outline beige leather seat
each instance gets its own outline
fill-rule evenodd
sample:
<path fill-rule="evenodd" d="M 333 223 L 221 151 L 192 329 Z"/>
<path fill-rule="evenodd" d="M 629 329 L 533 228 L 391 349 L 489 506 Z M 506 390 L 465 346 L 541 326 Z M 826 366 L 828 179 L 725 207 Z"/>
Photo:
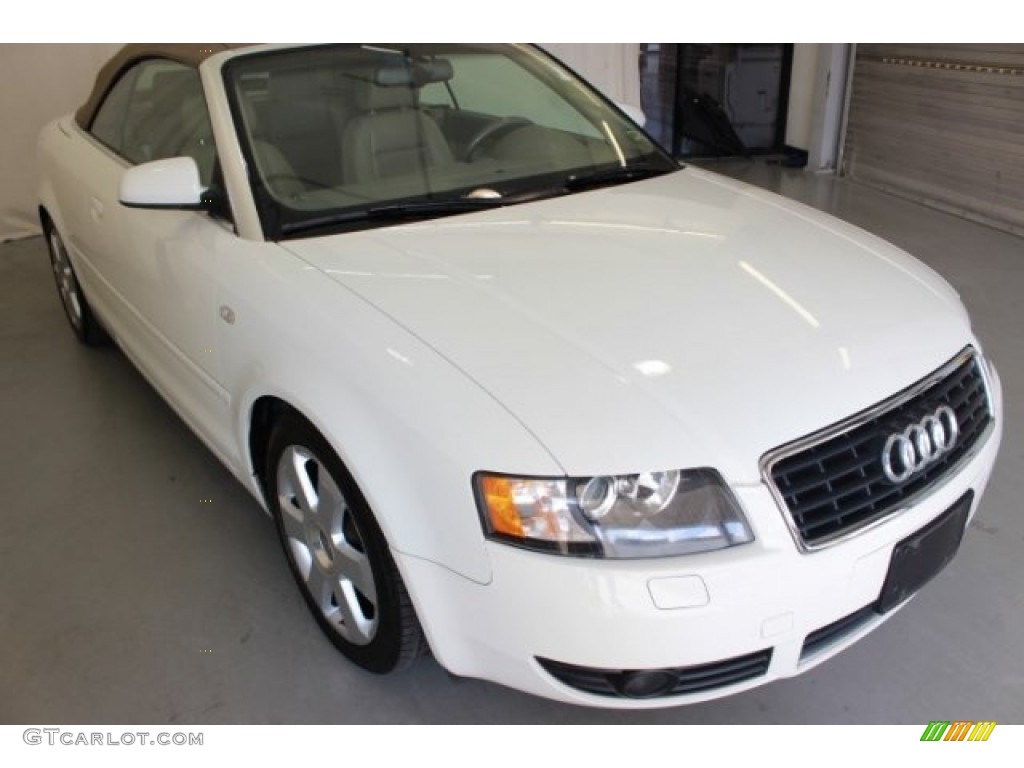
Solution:
<path fill-rule="evenodd" d="M 349 121 L 343 133 L 342 162 L 346 183 L 362 183 L 420 173 L 425 168 L 440 167 L 454 162 L 453 154 L 440 128 L 431 116 L 418 107 L 418 91 L 407 84 L 385 86 L 367 83 L 355 93 L 360 113 Z"/>
<path fill-rule="evenodd" d="M 306 187 L 291 164 L 279 149 L 265 140 L 253 140 L 253 151 L 258 171 L 268 189 L 274 197 L 280 200 L 288 200 L 296 197 L 306 191 Z"/>
<path fill-rule="evenodd" d="M 343 183 L 339 142 L 341 131 L 341 119 L 346 107 L 340 93 L 328 90 L 316 71 L 275 72 L 268 83 L 268 99 L 260 103 L 258 118 L 253 124 L 255 138 L 268 142 L 281 153 L 286 161 L 309 188 L 335 188 Z"/>

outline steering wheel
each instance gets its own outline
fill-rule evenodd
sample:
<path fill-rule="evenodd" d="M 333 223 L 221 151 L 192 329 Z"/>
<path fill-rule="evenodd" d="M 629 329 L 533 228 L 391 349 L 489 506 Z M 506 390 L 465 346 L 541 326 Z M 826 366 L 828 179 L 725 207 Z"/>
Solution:
<path fill-rule="evenodd" d="M 530 120 L 520 117 L 506 117 L 486 125 L 473 136 L 467 143 L 463 156 L 464 161 L 471 162 L 482 147 L 487 144 L 514 131 L 532 124 Z"/>

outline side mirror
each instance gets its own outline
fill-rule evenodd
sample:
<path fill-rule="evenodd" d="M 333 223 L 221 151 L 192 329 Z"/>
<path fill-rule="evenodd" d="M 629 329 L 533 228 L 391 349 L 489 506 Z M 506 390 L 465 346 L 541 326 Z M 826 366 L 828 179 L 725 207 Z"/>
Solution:
<path fill-rule="evenodd" d="M 645 127 L 647 120 L 645 113 L 641 108 L 623 103 L 616 103 L 616 106 L 630 119 L 642 128 Z"/>
<path fill-rule="evenodd" d="M 198 168 L 194 159 L 190 157 L 177 157 L 140 164 L 125 171 L 121 179 L 119 197 L 121 204 L 129 208 L 184 210 L 203 210 L 206 206 L 202 197 L 203 189 L 201 185 Z"/>

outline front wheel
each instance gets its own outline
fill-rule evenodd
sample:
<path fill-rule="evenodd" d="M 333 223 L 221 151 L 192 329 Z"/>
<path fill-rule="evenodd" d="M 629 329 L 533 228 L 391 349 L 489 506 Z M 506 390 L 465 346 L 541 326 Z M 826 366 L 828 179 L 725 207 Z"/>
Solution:
<path fill-rule="evenodd" d="M 289 565 L 306 602 L 324 633 L 347 658 L 373 673 L 384 674 L 408 667 L 421 655 L 426 645 L 411 602 L 382 533 L 363 496 L 338 457 L 319 433 L 299 417 L 288 413 L 277 422 L 270 437 L 265 476 L 268 498 Z"/>

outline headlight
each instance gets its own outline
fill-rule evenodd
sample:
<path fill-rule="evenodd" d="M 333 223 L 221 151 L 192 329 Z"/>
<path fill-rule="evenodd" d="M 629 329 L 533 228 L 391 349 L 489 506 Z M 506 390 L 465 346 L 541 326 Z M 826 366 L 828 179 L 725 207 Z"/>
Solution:
<path fill-rule="evenodd" d="M 709 469 L 641 473 L 636 475 L 583 478 L 525 478 L 479 473 L 474 477 L 478 503 L 488 537 L 528 548 L 574 555 L 623 559 L 676 556 L 722 549 L 753 541 L 752 532 L 736 501 L 718 473 Z"/>

